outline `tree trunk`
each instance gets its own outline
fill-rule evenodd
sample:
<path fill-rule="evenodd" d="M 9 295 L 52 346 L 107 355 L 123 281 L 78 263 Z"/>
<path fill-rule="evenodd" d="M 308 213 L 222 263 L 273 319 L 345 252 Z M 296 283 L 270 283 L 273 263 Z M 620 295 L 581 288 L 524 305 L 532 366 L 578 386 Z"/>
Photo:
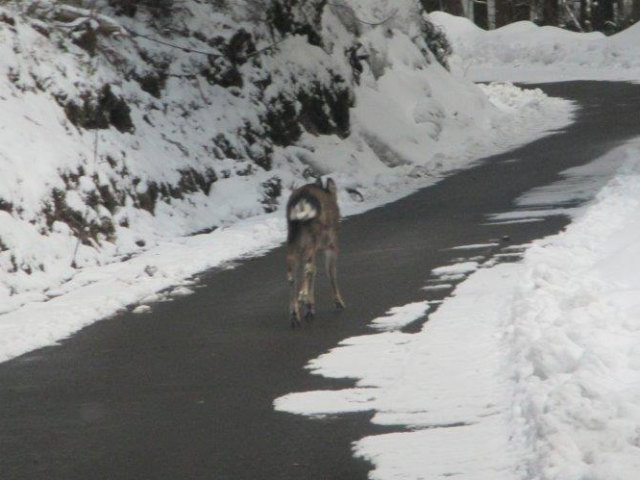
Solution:
<path fill-rule="evenodd" d="M 543 25 L 559 26 L 559 0 L 543 0 Z"/>
<path fill-rule="evenodd" d="M 512 4 L 511 0 L 495 0 L 495 28 L 499 28 L 508 24 L 512 22 Z"/>

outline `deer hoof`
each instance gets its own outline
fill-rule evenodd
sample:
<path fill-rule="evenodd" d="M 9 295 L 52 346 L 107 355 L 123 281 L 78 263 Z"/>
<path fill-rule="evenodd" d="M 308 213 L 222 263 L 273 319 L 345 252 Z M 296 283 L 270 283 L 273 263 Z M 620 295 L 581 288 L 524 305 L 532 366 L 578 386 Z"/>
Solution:
<path fill-rule="evenodd" d="M 336 309 L 341 310 L 345 309 L 346 307 L 345 303 L 344 302 L 341 298 L 336 298 L 335 301 L 335 305 Z"/>
<path fill-rule="evenodd" d="M 315 309 L 314 305 L 308 303 L 305 307 L 305 320 L 308 321 L 312 321 L 315 316 Z"/>
<path fill-rule="evenodd" d="M 294 312 L 292 312 L 290 316 L 291 328 L 294 329 L 301 326 L 301 323 L 296 313 Z"/>

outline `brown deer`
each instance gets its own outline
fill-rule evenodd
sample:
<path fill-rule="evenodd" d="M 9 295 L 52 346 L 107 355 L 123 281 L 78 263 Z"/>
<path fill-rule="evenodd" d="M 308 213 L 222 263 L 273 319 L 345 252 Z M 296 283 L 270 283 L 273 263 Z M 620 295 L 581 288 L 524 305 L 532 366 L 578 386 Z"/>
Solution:
<path fill-rule="evenodd" d="M 316 256 L 319 251 L 324 251 L 327 272 L 331 282 L 336 308 L 343 309 L 345 305 L 337 283 L 338 234 L 340 215 L 337 199 L 336 185 L 332 179 L 328 179 L 324 187 L 320 179 L 316 184 L 307 184 L 292 192 L 286 207 L 288 232 L 287 243 L 287 277 L 290 287 L 290 314 L 292 328 L 299 326 L 304 309 L 304 318 L 310 320 L 315 314 L 315 303 L 314 292 L 316 269 Z"/>

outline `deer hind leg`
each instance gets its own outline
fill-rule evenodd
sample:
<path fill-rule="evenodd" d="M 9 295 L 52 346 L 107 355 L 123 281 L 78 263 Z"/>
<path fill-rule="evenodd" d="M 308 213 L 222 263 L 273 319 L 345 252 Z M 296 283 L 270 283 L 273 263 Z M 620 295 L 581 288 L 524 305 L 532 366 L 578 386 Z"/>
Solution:
<path fill-rule="evenodd" d="M 325 260 L 327 273 L 330 279 L 334 297 L 335 306 L 339 309 L 345 309 L 345 304 L 339 289 L 337 281 L 337 260 L 338 252 L 336 247 L 330 247 L 325 252 Z"/>
<path fill-rule="evenodd" d="M 306 257 L 303 269 L 303 282 L 299 297 L 299 303 L 303 305 L 305 309 L 305 313 L 304 315 L 307 320 L 311 320 L 315 314 L 315 281 L 316 271 L 315 252 L 314 252 Z"/>
<path fill-rule="evenodd" d="M 298 267 L 298 262 L 295 254 L 287 254 L 287 280 L 289 284 L 290 297 L 289 304 L 289 312 L 292 329 L 300 325 L 300 310 L 298 300 L 298 277 L 297 273 Z"/>
<path fill-rule="evenodd" d="M 315 315 L 315 288 L 317 269 L 316 270 L 315 254 L 314 257 L 313 266 L 309 281 L 309 292 L 308 301 L 306 305 L 306 312 L 305 316 L 307 320 L 311 320 Z"/>

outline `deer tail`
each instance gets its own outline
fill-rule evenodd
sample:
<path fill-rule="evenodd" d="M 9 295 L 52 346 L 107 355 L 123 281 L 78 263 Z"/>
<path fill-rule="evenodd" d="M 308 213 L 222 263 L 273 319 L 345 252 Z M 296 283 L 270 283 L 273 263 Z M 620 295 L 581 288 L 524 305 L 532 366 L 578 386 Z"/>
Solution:
<path fill-rule="evenodd" d="M 287 242 L 290 244 L 294 242 L 299 233 L 301 225 L 316 218 L 320 215 L 321 207 L 320 201 L 314 195 L 302 194 L 292 198 L 287 206 L 287 213 L 288 235 Z"/>
<path fill-rule="evenodd" d="M 317 217 L 320 212 L 320 203 L 314 197 L 308 196 L 301 196 L 289 205 L 287 216 L 289 221 L 308 221 Z"/>

